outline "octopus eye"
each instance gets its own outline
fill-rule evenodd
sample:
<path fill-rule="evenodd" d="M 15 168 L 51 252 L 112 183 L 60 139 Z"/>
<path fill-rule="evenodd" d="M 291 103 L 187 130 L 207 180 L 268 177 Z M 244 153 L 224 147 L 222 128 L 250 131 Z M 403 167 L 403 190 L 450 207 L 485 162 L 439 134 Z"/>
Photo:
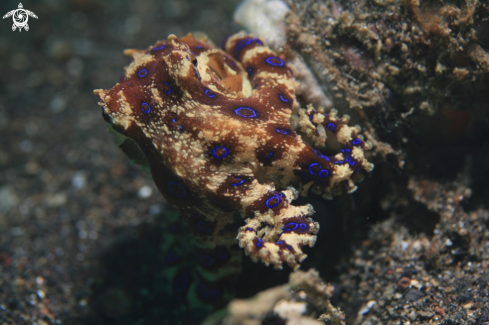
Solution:
<path fill-rule="evenodd" d="M 333 132 L 335 131 L 335 126 L 337 126 L 333 123 L 328 123 L 327 128 L 328 129 Z"/>
<path fill-rule="evenodd" d="M 206 266 L 212 266 L 214 264 L 214 260 L 211 256 L 207 255 L 202 255 L 200 259 L 201 263 L 205 265 Z"/>
<path fill-rule="evenodd" d="M 147 69 L 141 69 L 138 73 L 139 77 L 145 77 L 147 75 L 148 71 Z"/>
<path fill-rule="evenodd" d="M 184 197 L 188 194 L 187 193 L 184 187 L 178 183 L 173 181 L 169 181 L 167 186 L 171 194 L 177 197 Z"/>
<path fill-rule="evenodd" d="M 155 51 L 160 50 L 165 48 L 167 46 L 163 45 L 162 46 L 156 47 L 151 50 Z"/>
<path fill-rule="evenodd" d="M 196 68 L 198 63 L 198 62 L 196 58 L 192 61 L 192 63 Z"/>
<path fill-rule="evenodd" d="M 256 112 L 252 109 L 249 107 L 242 107 L 235 109 L 235 113 L 240 116 L 247 118 L 252 118 L 257 116 Z"/>
<path fill-rule="evenodd" d="M 227 148 L 222 146 L 217 146 L 219 147 L 215 147 L 212 151 L 213 156 L 216 158 L 221 159 L 225 158 L 228 154 L 228 150 Z"/>
<path fill-rule="evenodd" d="M 201 221 L 196 224 L 196 227 L 199 231 L 207 233 L 211 233 L 212 231 L 210 227 L 207 223 Z"/>
<path fill-rule="evenodd" d="M 324 169 L 319 172 L 319 176 L 322 178 L 327 177 L 329 175 L 329 171 L 325 169 Z"/>
<path fill-rule="evenodd" d="M 184 272 L 175 278 L 173 285 L 174 290 L 178 293 L 181 293 L 186 290 L 187 287 L 190 281 L 190 273 L 188 272 Z"/>
<path fill-rule="evenodd" d="M 284 233 L 285 232 L 288 232 L 296 230 L 299 226 L 299 224 L 295 222 L 292 222 L 285 224 L 283 228 Z"/>
<path fill-rule="evenodd" d="M 290 102 L 290 99 L 288 99 L 281 94 L 279 94 L 279 97 L 282 102 L 286 103 Z"/>
<path fill-rule="evenodd" d="M 145 113 L 147 114 L 150 113 L 151 109 L 150 105 L 148 103 L 144 102 L 141 105 L 141 110 Z"/>
<path fill-rule="evenodd" d="M 273 196 L 267 200 L 266 203 L 265 202 L 267 208 L 273 208 L 279 205 L 281 201 L 280 197 L 276 196 Z"/>
<path fill-rule="evenodd" d="M 353 145 L 357 145 L 361 143 L 362 143 L 361 139 L 357 138 L 353 140 L 352 143 Z"/>
<path fill-rule="evenodd" d="M 268 58 L 267 57 L 266 62 L 269 64 L 273 66 L 284 66 L 284 61 L 277 57 L 273 56 Z"/>
<path fill-rule="evenodd" d="M 210 89 L 207 89 L 206 88 L 205 93 L 208 97 L 212 98 L 216 97 L 216 94 L 211 91 Z"/>

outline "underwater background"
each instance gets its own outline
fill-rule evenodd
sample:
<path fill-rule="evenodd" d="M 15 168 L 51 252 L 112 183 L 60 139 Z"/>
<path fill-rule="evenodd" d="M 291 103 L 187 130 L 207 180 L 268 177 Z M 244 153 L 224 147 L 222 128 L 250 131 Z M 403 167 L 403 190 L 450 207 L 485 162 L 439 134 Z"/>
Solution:
<path fill-rule="evenodd" d="M 227 37 L 245 28 L 232 20 L 239 0 L 121 1 L 47 0 L 21 3 L 39 18 L 29 18 L 29 31 L 12 31 L 12 18 L 0 21 L 0 324 L 201 324 L 248 324 L 341 324 L 394 324 L 407 323 L 480 324 L 489 323 L 489 277 L 486 270 L 489 257 L 489 192 L 487 184 L 489 177 L 489 5 L 483 1 L 286 1 L 292 12 L 285 20 L 288 48 L 302 55 L 340 115 L 348 114 L 369 133 L 375 148 L 366 156 L 376 166 L 354 193 L 326 200 L 312 194 L 294 201 L 294 205 L 313 204 L 321 227 L 315 247 L 304 249 L 309 256 L 300 266 L 304 273 L 292 273 L 290 268 L 278 271 L 243 256 L 243 269 L 236 282 L 234 306 L 204 306 L 175 298 L 172 276 L 177 268 L 193 271 L 197 264 L 189 230 L 176 211 L 160 196 L 149 173 L 130 161 L 118 147 L 102 116 L 92 89 L 113 87 L 131 59 L 122 53 L 127 48 L 144 49 L 169 35 L 205 34 L 218 46 Z M 263 299 L 262 310 L 247 299 L 271 288 L 278 288 Z M 2 15 L 19 7 L 17 1 L 1 1 Z M 300 98 L 304 108 L 309 99 Z"/>

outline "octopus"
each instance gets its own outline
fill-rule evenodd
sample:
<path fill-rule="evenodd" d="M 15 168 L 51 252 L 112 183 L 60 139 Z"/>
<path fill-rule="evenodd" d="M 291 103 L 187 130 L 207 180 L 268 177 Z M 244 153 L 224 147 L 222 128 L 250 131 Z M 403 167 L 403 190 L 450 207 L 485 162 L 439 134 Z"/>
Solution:
<path fill-rule="evenodd" d="M 205 300 L 222 295 L 219 282 L 237 272 L 241 256 L 231 249 L 237 243 L 251 259 L 279 269 L 285 264 L 296 270 L 307 256 L 302 250 L 303 246 L 314 246 L 320 225 L 311 219 L 314 209 L 312 205 L 295 206 L 290 203 L 299 196 L 311 192 L 329 199 L 344 192 L 352 193 L 366 173 L 374 169 L 363 154 L 372 145 L 360 135 L 360 126 L 348 126 L 349 116 L 339 117 L 337 111 L 333 109 L 326 113 L 324 109 L 311 107 L 301 108 L 295 93 L 301 90 L 285 60 L 285 56 L 274 53 L 260 39 L 239 32 L 227 39 L 222 50 L 215 48 L 205 40 L 197 40 L 190 34 L 181 38 L 172 35 L 145 50 L 125 50 L 133 59 L 115 86 L 108 90 L 97 89 L 93 92 L 99 97 L 103 117 L 115 131 L 134 142 L 150 170 L 156 186 L 167 201 L 178 209 L 181 217 L 186 221 L 195 239 L 199 253 L 200 283 L 197 288 L 197 296 Z M 182 273 L 174 279 L 175 292 L 182 294 L 188 289 L 189 273 Z M 237 234 L 231 230 L 235 214 L 245 219 Z M 339 149 L 333 154 L 326 154 L 331 143 Z"/>

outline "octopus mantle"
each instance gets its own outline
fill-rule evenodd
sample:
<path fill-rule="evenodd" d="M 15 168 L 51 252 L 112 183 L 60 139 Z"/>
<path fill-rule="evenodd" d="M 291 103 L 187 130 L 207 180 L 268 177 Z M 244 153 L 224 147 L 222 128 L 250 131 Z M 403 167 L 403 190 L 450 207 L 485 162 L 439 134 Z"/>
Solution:
<path fill-rule="evenodd" d="M 232 214 L 239 214 L 246 219 L 238 234 L 239 244 L 251 258 L 281 268 L 284 261 L 295 270 L 306 257 L 301 246 L 315 244 L 319 224 L 310 218 L 314 211 L 312 205 L 292 206 L 291 201 L 310 190 L 327 198 L 345 191 L 352 192 L 362 177 L 362 170 L 370 172 L 374 166 L 364 158 L 364 150 L 371 146 L 358 134 L 361 128 L 347 126 L 349 117 L 338 118 L 335 109 L 327 113 L 310 107 L 301 110 L 295 95 L 299 87 L 283 57 L 274 53 L 258 39 L 239 33 L 227 39 L 223 50 L 215 49 L 204 41 L 197 41 L 190 35 L 178 39 L 173 35 L 144 51 L 126 50 L 135 59 L 125 70 L 118 83 L 110 90 L 94 90 L 100 99 L 104 119 L 110 123 L 113 129 L 136 142 L 144 154 L 157 187 L 165 198 L 180 210 L 198 241 L 201 249 L 206 249 L 217 256 L 235 241 L 225 236 L 225 226 L 232 221 Z M 326 139 L 334 139 L 341 148 L 337 154 L 329 157 L 323 153 Z"/>

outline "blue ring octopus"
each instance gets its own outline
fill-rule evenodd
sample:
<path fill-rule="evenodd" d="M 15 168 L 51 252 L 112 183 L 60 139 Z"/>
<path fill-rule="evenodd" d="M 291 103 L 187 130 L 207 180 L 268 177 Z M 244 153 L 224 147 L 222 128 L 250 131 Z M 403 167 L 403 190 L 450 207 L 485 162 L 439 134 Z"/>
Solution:
<path fill-rule="evenodd" d="M 357 184 L 374 166 L 364 158 L 364 151 L 372 146 L 359 133 L 361 128 L 348 125 L 348 116 L 338 117 L 336 110 L 315 109 L 310 105 L 305 109 L 301 108 L 295 94 L 299 86 L 283 54 L 274 53 L 259 39 L 240 33 L 227 38 L 223 50 L 214 48 L 203 40 L 197 40 L 191 35 L 180 38 L 173 35 L 145 50 L 125 50 L 133 59 L 116 85 L 110 89 L 93 91 L 99 98 L 103 117 L 115 131 L 134 141 L 141 149 L 156 185 L 167 201 L 176 207 L 189 226 L 200 252 L 200 272 L 197 296 L 210 300 L 220 298 L 225 291 L 219 284 L 225 278 L 238 272 L 240 257 L 231 247 L 237 243 L 252 259 L 280 269 L 284 263 L 296 270 L 306 257 L 302 250 L 303 246 L 314 246 L 320 226 L 311 217 L 315 210 L 312 205 L 295 206 L 290 203 L 300 194 L 305 195 L 310 191 L 327 199 L 344 192 L 353 193 Z M 328 137 L 334 137 L 342 149 L 331 157 L 324 154 L 325 142 Z M 237 235 L 227 230 L 236 213 L 246 220 Z M 186 272 L 176 279 L 175 290 L 181 295 L 190 283 Z"/>

